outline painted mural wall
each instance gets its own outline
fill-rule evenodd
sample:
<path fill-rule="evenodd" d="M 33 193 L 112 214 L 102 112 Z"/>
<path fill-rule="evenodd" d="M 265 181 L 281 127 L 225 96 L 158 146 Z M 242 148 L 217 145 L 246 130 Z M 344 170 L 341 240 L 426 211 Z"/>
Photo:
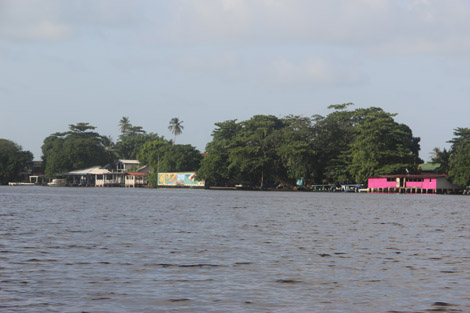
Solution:
<path fill-rule="evenodd" d="M 199 187 L 204 187 L 205 184 L 204 181 L 196 181 L 194 172 L 188 172 L 186 173 L 158 173 L 158 186 L 176 186 Z"/>

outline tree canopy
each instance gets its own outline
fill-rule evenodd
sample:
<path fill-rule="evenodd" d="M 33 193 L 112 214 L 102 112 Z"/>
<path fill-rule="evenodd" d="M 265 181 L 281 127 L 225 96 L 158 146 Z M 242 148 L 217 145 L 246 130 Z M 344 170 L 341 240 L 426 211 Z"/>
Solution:
<path fill-rule="evenodd" d="M 456 128 L 454 131 L 454 138 L 448 142 L 453 143 L 450 150 L 449 163 L 449 175 L 453 183 L 460 186 L 470 186 L 470 128 Z"/>
<path fill-rule="evenodd" d="M 124 159 L 137 159 L 137 156 L 140 150 L 146 142 L 150 142 L 159 138 L 157 134 L 151 133 L 147 134 L 145 130 L 140 126 L 136 126 L 132 125 L 128 117 L 124 117 L 120 120 L 119 127 L 120 125 L 121 134 L 118 141 L 115 146 L 115 151 L 119 158 Z"/>
<path fill-rule="evenodd" d="M 22 172 L 26 171 L 29 166 L 30 166 L 33 159 L 33 154 L 29 151 L 23 151 L 21 146 L 18 145 L 12 141 L 5 139 L 0 139 L 0 184 L 6 184 L 11 181 L 16 181 L 19 177 Z"/>
<path fill-rule="evenodd" d="M 395 114 L 384 112 L 381 108 L 373 107 L 365 109 L 347 110 L 352 103 L 329 106 L 334 111 L 325 117 L 316 115 L 310 118 L 290 115 L 280 119 L 271 115 L 255 115 L 251 119 L 240 122 L 234 120 L 216 124 L 212 140 L 206 147 L 207 156 L 201 161 L 201 167 L 197 173 L 198 177 L 210 184 L 222 185 L 245 184 L 262 187 L 283 184 L 294 185 L 300 178 L 306 183 L 330 183 L 334 182 L 355 183 L 364 183 L 368 177 L 383 174 L 395 174 L 413 171 L 418 163 L 423 162 L 418 158 L 420 138 L 413 137 L 410 127 L 393 121 Z"/>
<path fill-rule="evenodd" d="M 115 158 L 110 146 L 110 139 L 100 135 L 93 131 L 96 127 L 92 126 L 87 123 L 78 123 L 73 125 L 69 125 L 69 131 L 65 132 L 52 134 L 45 139 L 42 148 L 46 176 L 51 178 L 66 172 L 73 170 L 85 168 L 97 165 L 105 165 L 112 162 Z"/>
<path fill-rule="evenodd" d="M 141 164 L 146 164 L 151 168 L 152 172 L 150 179 L 151 183 L 156 184 L 157 173 L 162 172 L 190 172 L 195 171 L 199 168 L 202 157 L 201 153 L 194 147 L 190 145 L 176 145 L 160 136 L 158 139 L 146 142 L 142 147 L 137 157 Z"/>

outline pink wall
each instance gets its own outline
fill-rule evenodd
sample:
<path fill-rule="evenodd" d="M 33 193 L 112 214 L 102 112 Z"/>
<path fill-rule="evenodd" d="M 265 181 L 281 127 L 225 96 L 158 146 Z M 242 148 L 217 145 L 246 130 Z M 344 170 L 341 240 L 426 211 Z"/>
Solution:
<path fill-rule="evenodd" d="M 406 187 L 411 188 L 434 189 L 436 189 L 437 183 L 436 184 L 437 180 L 434 178 L 424 178 L 422 182 L 406 182 Z"/>
<path fill-rule="evenodd" d="M 368 181 L 368 188 L 395 188 L 396 186 L 396 181 L 387 182 L 387 178 L 369 178 Z"/>
<path fill-rule="evenodd" d="M 437 189 L 437 179 L 435 178 L 424 178 L 422 182 L 418 182 L 406 181 L 406 187 L 409 188 L 436 189 Z M 369 178 L 368 181 L 368 188 L 396 188 L 396 181 L 387 181 L 387 178 Z"/>

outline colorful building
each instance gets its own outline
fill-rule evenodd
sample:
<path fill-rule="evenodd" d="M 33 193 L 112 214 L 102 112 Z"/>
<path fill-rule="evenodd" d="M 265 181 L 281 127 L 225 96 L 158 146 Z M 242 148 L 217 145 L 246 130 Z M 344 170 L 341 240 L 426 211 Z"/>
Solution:
<path fill-rule="evenodd" d="M 158 173 L 158 187 L 191 187 L 202 188 L 205 186 L 205 182 L 196 180 L 194 172 L 179 172 L 177 173 Z"/>
<path fill-rule="evenodd" d="M 455 193 L 463 190 L 462 188 L 450 183 L 447 179 L 447 175 L 443 174 L 421 174 L 419 175 L 385 175 L 377 177 L 372 177 L 368 179 L 368 192 L 382 192 L 405 193 Z"/>

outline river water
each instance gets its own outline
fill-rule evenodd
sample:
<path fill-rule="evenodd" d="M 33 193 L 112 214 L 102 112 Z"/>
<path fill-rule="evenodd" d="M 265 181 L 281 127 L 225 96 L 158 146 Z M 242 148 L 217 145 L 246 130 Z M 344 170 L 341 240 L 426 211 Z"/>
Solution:
<path fill-rule="evenodd" d="M 284 192 L 271 192 L 97 188 L 9 187 L 4 185 L 0 190 L 0 312 L 429 312 L 470 312 L 470 197 L 461 196 Z"/>

